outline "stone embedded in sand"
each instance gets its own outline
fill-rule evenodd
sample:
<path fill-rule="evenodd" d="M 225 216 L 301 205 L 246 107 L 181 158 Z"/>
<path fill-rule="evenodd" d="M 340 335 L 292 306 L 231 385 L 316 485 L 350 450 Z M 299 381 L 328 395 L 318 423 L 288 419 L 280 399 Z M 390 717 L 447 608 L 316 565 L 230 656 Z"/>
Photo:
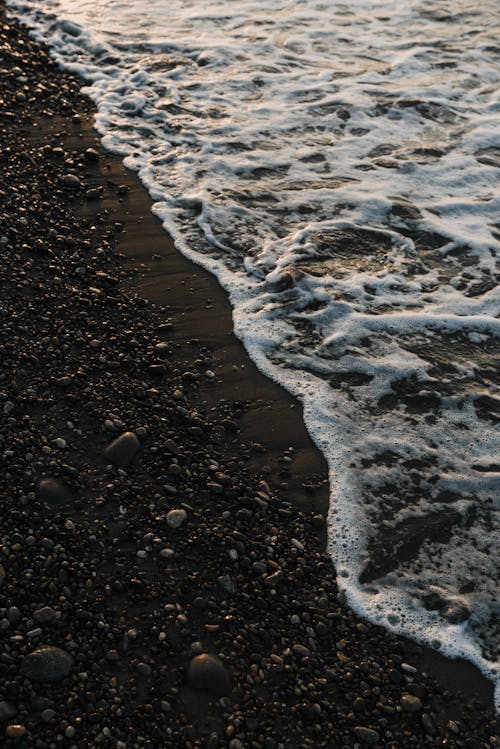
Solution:
<path fill-rule="evenodd" d="M 191 687 L 198 689 L 209 691 L 217 695 L 222 695 L 230 693 L 230 682 L 229 675 L 223 663 L 216 657 L 209 654 L 203 654 L 195 657 L 191 660 L 188 670 L 188 682 Z"/>
<path fill-rule="evenodd" d="M 133 460 L 140 448 L 140 442 L 136 435 L 132 432 L 125 432 L 110 443 L 105 449 L 104 453 L 107 458 L 113 463 L 120 466 L 126 466 Z"/>
<path fill-rule="evenodd" d="M 63 504 L 72 501 L 73 498 L 71 493 L 65 485 L 57 479 L 48 477 L 49 478 L 43 478 L 39 483 L 37 491 L 37 495 L 40 500 L 52 504 Z"/>
<path fill-rule="evenodd" d="M 367 727 L 361 726 L 354 727 L 354 732 L 359 740 L 364 744 L 369 745 L 375 745 L 379 740 L 379 733 L 376 731 Z"/>
<path fill-rule="evenodd" d="M 25 658 L 21 667 L 22 674 L 32 681 L 51 683 L 60 681 L 68 676 L 73 665 L 73 658 L 65 651 L 59 648 L 50 646 L 41 646 L 36 649 Z"/>
<path fill-rule="evenodd" d="M 187 512 L 183 509 L 174 509 L 169 511 L 166 517 L 167 524 L 170 528 L 177 529 L 186 521 L 187 517 Z"/>

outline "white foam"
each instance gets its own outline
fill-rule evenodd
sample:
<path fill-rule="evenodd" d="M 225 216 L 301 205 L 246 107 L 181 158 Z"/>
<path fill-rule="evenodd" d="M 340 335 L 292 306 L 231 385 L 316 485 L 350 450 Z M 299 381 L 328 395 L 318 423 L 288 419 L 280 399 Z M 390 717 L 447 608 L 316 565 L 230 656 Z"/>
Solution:
<path fill-rule="evenodd" d="M 493 359 L 500 334 L 498 268 L 500 229 L 497 42 L 492 19 L 499 15 L 496 0 L 439 3 L 439 12 L 424 1 L 360 0 L 348 5 L 282 0 L 181 0 L 165 12 L 162 2 L 61 0 L 9 3 L 52 48 L 57 60 L 89 81 L 88 92 L 98 105 L 96 123 L 106 146 L 124 155 L 126 165 L 137 171 L 155 201 L 154 208 L 184 254 L 215 273 L 231 297 L 235 330 L 259 368 L 302 399 L 307 428 L 329 461 L 332 493 L 328 544 L 349 603 L 357 612 L 389 628 L 476 663 L 496 684 L 497 706 L 500 702 L 497 636 L 493 619 L 498 612 L 498 571 L 492 549 L 498 548 L 499 432 L 490 412 L 499 398 L 498 368 Z M 368 583 L 359 581 L 379 539 L 400 542 L 400 563 L 379 566 Z M 449 604 L 467 606 L 472 615 L 456 625 L 422 603 L 430 593 Z M 410 550 L 421 521 L 442 531 Z"/>

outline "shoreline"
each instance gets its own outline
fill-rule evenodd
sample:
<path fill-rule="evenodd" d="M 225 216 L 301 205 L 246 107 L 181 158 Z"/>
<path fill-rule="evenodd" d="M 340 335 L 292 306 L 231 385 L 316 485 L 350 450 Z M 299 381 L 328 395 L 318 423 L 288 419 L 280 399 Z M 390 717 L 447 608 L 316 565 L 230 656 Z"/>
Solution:
<path fill-rule="evenodd" d="M 3 86 L 5 135 L 17 131 L 3 165 L 3 188 L 17 186 L 16 215 L 9 214 L 9 236 L 2 249 L 6 256 L 4 320 L 9 320 L 3 356 L 7 374 L 1 385 L 4 429 L 14 448 L 2 495 L 7 553 L 3 586 L 9 650 L 1 662 L 5 682 L 18 685 L 0 696 L 16 712 L 0 726 L 22 725 L 26 730 L 20 738 L 7 734 L 6 745 L 31 745 L 61 732 L 63 746 L 87 746 L 90 739 L 117 747 L 133 718 L 138 722 L 131 746 L 275 747 L 312 746 L 440 746 L 494 746 L 492 687 L 468 663 L 451 662 L 360 621 L 335 598 L 334 570 L 325 553 L 325 514 L 328 504 L 325 462 L 308 437 L 295 401 L 257 371 L 232 333 L 227 297 L 213 278 L 178 254 L 150 210 L 151 200 L 135 174 L 126 171 L 117 156 L 103 152 L 92 126 L 93 106 L 79 94 L 80 82 L 48 62 L 45 51 L 8 19 L 2 6 L 3 67 L 12 71 Z M 19 675 L 30 652 L 41 644 L 65 648 L 77 664 L 67 678 L 42 689 Z M 185 674 L 200 639 L 203 651 L 221 655 L 233 683 L 231 698 L 192 688 Z M 138 433 L 141 451 L 131 464 L 108 470 L 101 453 L 111 439 L 128 430 Z M 45 475 L 69 485 L 70 500 L 41 497 L 38 482 Z M 39 180 L 34 226 L 30 189 L 19 190 L 19 165 L 29 179 Z M 47 588 L 22 589 L 28 569 L 47 577 Z M 165 515 L 177 508 L 186 514 L 180 529 L 171 528 Z M 48 625 L 34 626 L 39 609 L 50 608 L 55 615 Z M 64 728 L 57 722 L 65 709 L 72 721 Z M 36 89 L 38 72 L 50 93 Z M 28 159 L 20 152 L 23 139 L 29 143 Z M 95 695 L 79 704 L 79 692 Z M 90 706 L 93 722 L 80 716 Z M 45 170 L 48 186 L 39 182 Z"/>

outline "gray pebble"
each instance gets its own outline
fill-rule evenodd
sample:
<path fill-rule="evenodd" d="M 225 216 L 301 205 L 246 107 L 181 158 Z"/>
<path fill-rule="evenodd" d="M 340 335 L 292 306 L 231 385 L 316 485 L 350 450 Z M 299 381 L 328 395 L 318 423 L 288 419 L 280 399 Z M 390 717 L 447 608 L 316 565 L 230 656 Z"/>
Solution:
<path fill-rule="evenodd" d="M 177 529 L 186 521 L 187 517 L 187 512 L 183 509 L 174 509 L 169 511 L 166 517 L 167 524 L 170 528 Z"/>

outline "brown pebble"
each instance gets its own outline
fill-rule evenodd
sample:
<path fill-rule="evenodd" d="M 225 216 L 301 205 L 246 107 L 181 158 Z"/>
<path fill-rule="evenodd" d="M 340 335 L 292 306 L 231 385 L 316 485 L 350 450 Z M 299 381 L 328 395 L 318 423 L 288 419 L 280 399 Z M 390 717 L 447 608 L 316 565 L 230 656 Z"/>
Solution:
<path fill-rule="evenodd" d="M 8 726 L 7 725 L 6 733 L 7 737 L 16 739 L 17 738 L 21 738 L 25 735 L 26 731 L 26 726 L 19 724 L 13 724 Z"/>

